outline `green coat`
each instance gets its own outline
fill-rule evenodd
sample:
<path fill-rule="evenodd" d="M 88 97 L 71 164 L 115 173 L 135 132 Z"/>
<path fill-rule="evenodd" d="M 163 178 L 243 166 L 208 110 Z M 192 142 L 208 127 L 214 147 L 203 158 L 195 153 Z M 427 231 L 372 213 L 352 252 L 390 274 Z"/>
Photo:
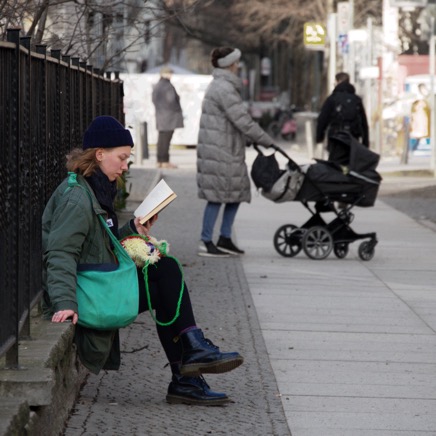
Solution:
<path fill-rule="evenodd" d="M 76 297 L 76 273 L 78 264 L 91 264 L 116 263 L 116 258 L 110 247 L 110 241 L 108 235 L 101 225 L 98 215 L 103 215 L 106 219 L 107 215 L 95 197 L 91 187 L 82 176 L 78 175 L 76 180 L 91 193 L 92 203 L 90 198 L 84 190 L 78 187 L 68 188 L 68 179 L 64 180 L 55 191 L 48 202 L 42 217 L 43 275 L 44 297 L 43 301 L 44 317 L 50 320 L 53 313 L 62 310 L 68 310 L 78 311 Z M 119 338 L 118 330 L 108 331 L 100 331 L 86 328 L 76 325 L 75 338 L 79 356 L 83 364 L 91 371 L 97 374 L 102 369 L 118 369 L 120 364 Z M 120 238 L 133 234 L 134 231 L 127 222 L 119 231 Z"/>

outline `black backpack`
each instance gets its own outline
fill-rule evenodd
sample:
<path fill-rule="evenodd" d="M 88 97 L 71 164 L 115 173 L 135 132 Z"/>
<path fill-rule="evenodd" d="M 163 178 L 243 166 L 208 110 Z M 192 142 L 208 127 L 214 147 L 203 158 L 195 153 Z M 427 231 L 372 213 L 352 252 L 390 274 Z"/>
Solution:
<path fill-rule="evenodd" d="M 275 183 L 285 171 L 280 169 L 279 164 L 274 154 L 266 156 L 257 148 L 258 154 L 254 161 L 252 165 L 251 174 L 252 179 L 257 189 L 261 189 L 266 192 L 270 192 Z"/>
<path fill-rule="evenodd" d="M 353 137 L 358 138 L 362 137 L 363 133 L 361 107 L 361 101 L 359 97 L 354 94 L 345 92 L 335 92 L 333 96 L 334 109 L 331 115 L 330 130 L 330 134 L 333 134 L 339 131 L 345 131 L 351 134 Z"/>

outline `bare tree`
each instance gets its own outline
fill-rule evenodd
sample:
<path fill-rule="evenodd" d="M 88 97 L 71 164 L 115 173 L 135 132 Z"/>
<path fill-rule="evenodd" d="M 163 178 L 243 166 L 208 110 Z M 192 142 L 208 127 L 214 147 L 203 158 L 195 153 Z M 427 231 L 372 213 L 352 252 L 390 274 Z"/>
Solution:
<path fill-rule="evenodd" d="M 274 58 L 274 82 L 283 90 L 289 90 L 297 104 L 304 104 L 311 99 L 313 85 L 324 72 L 322 54 L 307 51 L 303 44 L 303 28 L 306 21 L 326 22 L 329 13 L 336 10 L 339 0 L 101 0 L 0 0 L 0 36 L 4 38 L 7 27 L 21 27 L 24 35 L 32 36 L 33 44 L 44 44 L 61 50 L 64 55 L 77 56 L 103 70 L 118 68 L 125 57 L 135 57 L 155 36 L 163 39 L 162 61 L 169 61 L 175 53 L 187 53 L 198 71 L 209 72 L 208 53 L 212 47 L 226 45 L 239 47 L 243 51 L 245 60 L 250 68 L 258 69 L 259 58 L 266 56 Z M 400 38 L 405 52 L 423 53 L 428 47 L 416 22 L 423 15 L 423 10 L 400 15 Z M 368 16 L 372 18 L 374 26 L 381 26 L 382 4 L 381 0 L 355 0 L 354 23 L 355 28 L 365 27 Z"/>
<path fill-rule="evenodd" d="M 10 0 L 0 0 L 0 37 L 4 40 L 7 28 L 16 27 L 22 28 L 22 35 L 31 36 L 33 45 L 40 44 L 45 44 L 53 48 L 60 49 L 64 55 L 77 56 L 84 61 L 90 62 L 95 66 L 104 70 L 119 64 L 121 59 L 130 53 L 136 53 L 154 37 L 160 33 L 165 22 L 170 19 L 174 19 L 180 14 L 188 13 L 195 5 L 195 1 L 187 3 L 183 8 L 173 9 L 171 0 Z"/>
<path fill-rule="evenodd" d="M 173 0 L 166 5 L 170 11 L 181 7 L 194 6 L 194 14 L 177 14 L 174 19 L 169 19 L 168 23 L 183 29 L 187 37 L 200 40 L 208 46 L 227 45 L 239 47 L 244 53 L 245 59 L 255 65 L 255 57 L 274 56 L 275 78 L 281 89 L 289 89 L 296 99 L 296 104 L 304 104 L 311 99 L 311 82 L 316 81 L 315 75 L 323 74 L 322 63 L 322 55 L 306 50 L 303 44 L 303 33 L 304 23 L 310 21 L 327 22 L 328 14 L 336 10 L 337 0 L 326 0 L 205 0 L 200 2 L 192 0 Z M 374 25 L 380 25 L 382 1 L 378 0 L 355 0 L 355 27 L 364 27 L 368 17 L 372 17 Z M 310 82 L 305 86 L 300 86 L 304 82 Z"/>

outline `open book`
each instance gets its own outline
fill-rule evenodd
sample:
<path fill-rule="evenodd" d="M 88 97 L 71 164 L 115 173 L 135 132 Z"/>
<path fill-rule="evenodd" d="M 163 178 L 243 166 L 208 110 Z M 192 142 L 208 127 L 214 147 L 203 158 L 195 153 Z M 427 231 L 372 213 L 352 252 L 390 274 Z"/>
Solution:
<path fill-rule="evenodd" d="M 153 189 L 147 196 L 134 212 L 134 217 L 140 217 L 140 223 L 142 224 L 146 223 L 149 219 L 162 210 L 174 200 L 177 196 L 164 180 L 162 179 Z"/>

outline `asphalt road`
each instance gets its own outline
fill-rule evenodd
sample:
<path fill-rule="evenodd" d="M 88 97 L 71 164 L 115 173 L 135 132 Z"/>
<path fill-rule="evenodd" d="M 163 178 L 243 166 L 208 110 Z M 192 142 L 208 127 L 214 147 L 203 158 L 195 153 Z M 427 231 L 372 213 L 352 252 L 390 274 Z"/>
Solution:
<path fill-rule="evenodd" d="M 399 179 L 393 178 L 386 181 L 386 183 L 382 183 L 378 198 L 398 210 L 418 221 L 428 220 L 436 224 L 436 179 L 428 179 L 424 178 L 421 180 L 415 178 L 410 180 L 406 177 Z M 428 186 L 412 187 L 418 183 L 424 184 Z"/>

